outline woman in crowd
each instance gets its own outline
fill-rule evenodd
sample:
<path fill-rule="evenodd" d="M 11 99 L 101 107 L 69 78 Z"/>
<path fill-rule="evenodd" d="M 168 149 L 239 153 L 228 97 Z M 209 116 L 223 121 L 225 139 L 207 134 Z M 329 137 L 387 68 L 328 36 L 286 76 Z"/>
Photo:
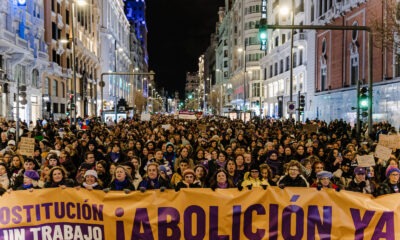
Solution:
<path fill-rule="evenodd" d="M 96 162 L 95 170 L 96 170 L 98 177 L 98 179 L 102 182 L 103 186 L 108 186 L 111 180 L 111 175 L 110 175 L 107 162 L 105 160 L 101 160 Z"/>
<path fill-rule="evenodd" d="M 267 180 L 263 178 L 260 174 L 259 167 L 255 164 L 254 164 L 250 167 L 250 171 L 246 173 L 245 174 L 243 182 L 241 183 L 242 187 L 253 188 L 251 187 L 256 187 L 269 186 L 269 184 Z"/>
<path fill-rule="evenodd" d="M 82 187 L 89 190 L 99 190 L 103 189 L 102 185 L 101 180 L 99 180 L 97 172 L 94 170 L 87 170 L 84 175 L 84 180 L 80 187 Z"/>
<path fill-rule="evenodd" d="M 8 189 L 10 185 L 10 181 L 8 177 L 7 168 L 7 167 L 6 163 L 2 162 L 0 162 L 0 187 L 4 188 L 6 190 Z"/>
<path fill-rule="evenodd" d="M 217 170 L 216 171 L 211 179 L 210 186 L 211 189 L 221 188 L 222 189 L 233 188 L 235 187 L 232 181 L 229 177 L 227 172 L 222 168 L 221 168 Z"/>
<path fill-rule="evenodd" d="M 74 187 L 74 183 L 72 179 L 67 178 L 67 174 L 65 170 L 61 167 L 57 166 L 52 168 L 51 169 L 49 173 L 49 180 L 45 183 L 44 187 L 47 188 L 55 188 L 59 187 L 63 188 L 68 187 Z"/>
<path fill-rule="evenodd" d="M 301 165 L 297 160 L 292 160 L 287 164 L 286 173 L 277 183 L 277 186 L 284 187 L 308 187 L 309 185 L 307 181 L 303 176 L 301 172 L 302 167 L 301 166 Z"/>
<path fill-rule="evenodd" d="M 227 172 L 230 179 L 231 177 L 231 179 L 235 186 L 238 186 L 243 180 L 243 175 L 240 175 L 238 171 L 237 172 L 237 168 L 235 160 L 231 159 L 228 159 L 226 165 L 225 164 L 225 169 Z"/>
<path fill-rule="evenodd" d="M 276 186 L 276 181 L 275 183 L 272 179 L 272 171 L 270 167 L 266 164 L 264 163 L 259 166 L 260 172 L 262 179 L 267 181 L 269 186 Z"/>
<path fill-rule="evenodd" d="M 378 188 L 375 195 L 379 196 L 387 194 L 398 193 L 400 192 L 400 181 L 399 183 L 400 175 L 400 169 L 394 166 L 391 166 L 387 168 L 386 173 L 386 180 L 382 182 Z"/>
<path fill-rule="evenodd" d="M 130 174 L 127 169 L 123 166 L 117 165 L 114 171 L 111 181 L 109 185 L 109 189 L 112 190 L 121 191 L 126 190 L 131 191 L 135 190 L 135 188 L 132 182 L 132 178 Z"/>
<path fill-rule="evenodd" d="M 372 194 L 374 194 L 375 190 L 376 190 L 376 186 L 367 179 L 366 174 L 366 168 L 362 167 L 356 167 L 354 170 L 354 176 L 352 180 L 350 182 L 347 188 L 347 190 L 357 192 Z"/>
<path fill-rule="evenodd" d="M 227 161 L 227 156 L 225 152 L 222 151 L 218 153 L 217 158 L 218 159 L 209 161 L 208 166 L 209 176 L 213 176 L 216 171 L 220 168 L 224 169 Z"/>
<path fill-rule="evenodd" d="M 207 177 L 206 179 L 207 173 L 207 168 L 200 164 L 198 165 L 196 165 L 193 170 L 194 170 L 195 174 L 195 182 L 196 182 L 203 188 L 205 188 L 207 185 Z"/>
<path fill-rule="evenodd" d="M 169 180 L 166 174 L 165 173 L 162 177 L 159 173 L 159 165 L 156 163 L 151 163 L 147 166 L 146 175 L 146 176 L 139 185 L 139 189 L 151 189 L 170 188 Z"/>
<path fill-rule="evenodd" d="M 200 182 L 196 181 L 196 179 L 195 172 L 191 169 L 186 169 L 183 173 L 183 177 L 181 181 L 177 183 L 175 189 L 179 191 L 182 188 L 201 188 Z"/>
<path fill-rule="evenodd" d="M 338 187 L 337 185 L 331 182 L 331 177 L 332 179 L 333 175 L 331 172 L 322 170 L 315 174 L 317 179 L 311 186 L 311 187 L 322 188 L 330 188 L 337 189 Z"/>
<path fill-rule="evenodd" d="M 19 186 L 16 190 L 27 190 L 36 189 L 40 189 L 39 185 L 38 187 L 39 174 L 34 170 L 26 170 L 24 173 L 23 184 Z"/>

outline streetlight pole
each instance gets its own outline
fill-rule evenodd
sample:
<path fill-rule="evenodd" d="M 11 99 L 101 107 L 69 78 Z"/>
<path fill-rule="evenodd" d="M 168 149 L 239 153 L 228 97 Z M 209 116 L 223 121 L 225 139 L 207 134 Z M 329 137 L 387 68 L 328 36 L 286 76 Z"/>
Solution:
<path fill-rule="evenodd" d="M 294 61 L 293 54 L 294 36 L 294 28 L 291 28 L 291 33 L 290 52 L 290 80 L 289 84 L 290 86 L 289 97 L 289 101 L 292 102 L 293 100 L 293 69 Z M 294 0 L 292 0 L 291 11 L 291 26 L 294 26 Z M 290 113 L 289 116 L 290 119 L 292 119 L 292 113 Z"/>
<path fill-rule="evenodd" d="M 71 119 L 70 123 L 71 127 L 73 123 L 76 125 L 76 117 L 77 113 L 76 98 L 77 87 L 76 78 L 76 70 L 77 72 L 76 65 L 76 49 L 75 40 L 76 42 L 75 36 L 76 20 L 75 16 L 76 8 L 75 1 L 72 1 L 72 24 L 71 28 L 72 32 L 72 59 L 73 73 L 72 88 L 73 102 L 70 104 L 73 104 L 74 108 L 71 107 L 71 114 L 73 115 L 73 119 Z"/>
<path fill-rule="evenodd" d="M 247 70 L 246 53 L 247 49 L 247 45 L 248 44 L 244 43 L 244 49 L 240 48 L 238 50 L 239 52 L 243 52 L 243 61 L 244 65 L 243 67 L 244 71 L 243 88 L 244 93 L 243 94 L 243 106 L 244 118 L 244 122 L 246 122 L 246 107 L 247 89 L 246 84 Z"/>

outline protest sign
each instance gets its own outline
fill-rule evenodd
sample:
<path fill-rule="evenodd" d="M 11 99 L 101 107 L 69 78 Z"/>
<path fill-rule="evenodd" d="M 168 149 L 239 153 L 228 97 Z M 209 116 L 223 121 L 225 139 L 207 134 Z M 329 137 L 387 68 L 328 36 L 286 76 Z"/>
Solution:
<path fill-rule="evenodd" d="M 398 135 L 388 135 L 380 134 L 379 137 L 379 144 L 386 147 L 393 149 L 400 149 L 400 136 Z"/>
<path fill-rule="evenodd" d="M 392 149 L 386 147 L 379 144 L 376 147 L 374 156 L 383 160 L 387 161 L 389 159 L 392 152 Z"/>
<path fill-rule="evenodd" d="M 34 138 L 22 137 L 20 142 L 19 145 L 19 152 L 21 155 L 28 156 L 34 156 L 35 140 Z"/>
<path fill-rule="evenodd" d="M 357 158 L 357 162 L 359 167 L 366 167 L 375 166 L 375 162 L 374 157 L 373 155 L 358 155 Z"/>

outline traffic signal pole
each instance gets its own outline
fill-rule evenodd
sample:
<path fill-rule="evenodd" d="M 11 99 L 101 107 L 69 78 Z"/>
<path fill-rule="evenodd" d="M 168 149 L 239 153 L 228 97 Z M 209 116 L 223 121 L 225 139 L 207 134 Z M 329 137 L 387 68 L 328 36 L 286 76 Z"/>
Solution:
<path fill-rule="evenodd" d="M 349 31 L 355 30 L 360 31 L 364 31 L 368 32 L 368 45 L 367 43 L 368 51 L 368 87 L 369 102 L 368 105 L 368 133 L 372 133 L 372 111 L 373 103 L 372 105 L 373 93 L 373 81 L 372 77 L 373 73 L 373 43 L 372 28 L 365 26 L 336 26 L 328 25 L 330 26 L 308 25 L 263 25 L 268 29 L 283 29 L 314 30 L 332 30 Z"/>

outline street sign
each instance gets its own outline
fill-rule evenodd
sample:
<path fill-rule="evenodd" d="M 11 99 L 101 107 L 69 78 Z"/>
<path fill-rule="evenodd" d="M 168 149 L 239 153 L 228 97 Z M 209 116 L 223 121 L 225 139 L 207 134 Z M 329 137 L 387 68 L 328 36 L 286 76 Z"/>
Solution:
<path fill-rule="evenodd" d="M 290 101 L 292 102 L 287 102 L 287 113 L 290 114 L 294 114 L 296 111 L 296 102 L 294 101 Z"/>

